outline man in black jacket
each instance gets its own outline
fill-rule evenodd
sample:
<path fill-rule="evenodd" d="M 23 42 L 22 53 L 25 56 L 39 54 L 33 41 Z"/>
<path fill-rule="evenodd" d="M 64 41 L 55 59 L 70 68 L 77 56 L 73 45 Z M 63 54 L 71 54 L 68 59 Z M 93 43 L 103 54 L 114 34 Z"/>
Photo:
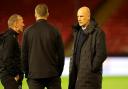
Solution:
<path fill-rule="evenodd" d="M 72 57 L 70 61 L 70 66 L 69 81 L 69 85 L 68 89 L 102 89 L 102 67 L 103 63 L 105 60 L 107 56 L 106 51 L 105 37 L 105 33 L 101 30 L 95 21 L 95 20 L 90 19 L 91 15 L 90 10 L 88 7 L 84 6 L 79 9 L 78 8 L 77 15 L 78 24 L 73 28 L 74 32 L 74 48 Z"/>
<path fill-rule="evenodd" d="M 22 51 L 23 67 L 25 74 L 25 75 L 28 79 L 28 81 L 29 89 L 44 89 L 46 86 L 47 88 L 48 89 L 61 89 L 61 81 L 60 77 L 62 73 L 64 64 L 64 49 L 62 40 L 60 35 L 56 28 L 47 22 L 47 19 L 49 15 L 48 9 L 46 5 L 44 4 L 40 4 L 36 6 L 35 11 L 36 22 L 25 30 L 23 38 Z"/>
<path fill-rule="evenodd" d="M 3 60 L 4 69 L 3 67 L 3 72 L 1 72 L 2 78 L 1 77 L 1 82 L 4 87 L 4 89 L 21 89 L 22 84 L 23 74 L 21 70 L 21 54 L 18 42 L 18 38 L 17 37 L 19 33 L 23 31 L 23 27 L 24 25 L 22 16 L 21 16 L 17 14 L 14 14 L 10 16 L 8 20 L 8 27 L 9 27 L 7 31 L 4 33 L 5 37 L 4 49 L 3 53 L 2 62 Z"/>

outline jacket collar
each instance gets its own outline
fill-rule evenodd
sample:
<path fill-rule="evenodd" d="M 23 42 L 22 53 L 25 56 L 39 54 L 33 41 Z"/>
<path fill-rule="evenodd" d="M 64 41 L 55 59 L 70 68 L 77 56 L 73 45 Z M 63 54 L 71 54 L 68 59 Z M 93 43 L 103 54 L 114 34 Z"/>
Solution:
<path fill-rule="evenodd" d="M 20 34 L 18 33 L 11 28 L 8 28 L 7 34 L 8 33 L 13 34 L 17 36 L 18 35 Z"/>
<path fill-rule="evenodd" d="M 86 34 L 89 34 L 93 32 L 95 27 L 97 26 L 96 22 L 93 20 L 92 19 L 87 27 L 85 31 L 84 29 L 84 33 Z M 76 32 L 80 30 L 81 29 L 81 25 L 80 27 L 78 23 L 77 24 L 73 26 L 74 31 Z"/>

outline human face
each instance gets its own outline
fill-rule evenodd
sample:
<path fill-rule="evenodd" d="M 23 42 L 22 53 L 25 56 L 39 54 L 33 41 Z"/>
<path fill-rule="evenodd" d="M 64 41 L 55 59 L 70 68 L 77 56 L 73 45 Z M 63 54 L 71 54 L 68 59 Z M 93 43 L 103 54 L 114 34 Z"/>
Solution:
<path fill-rule="evenodd" d="M 18 20 L 16 22 L 16 29 L 18 33 L 23 32 L 24 23 L 23 22 L 23 18 L 22 17 L 18 17 Z"/>
<path fill-rule="evenodd" d="M 87 26 L 90 20 L 90 13 L 88 8 L 83 7 L 79 9 L 77 13 L 77 19 L 80 26 L 85 27 Z"/>

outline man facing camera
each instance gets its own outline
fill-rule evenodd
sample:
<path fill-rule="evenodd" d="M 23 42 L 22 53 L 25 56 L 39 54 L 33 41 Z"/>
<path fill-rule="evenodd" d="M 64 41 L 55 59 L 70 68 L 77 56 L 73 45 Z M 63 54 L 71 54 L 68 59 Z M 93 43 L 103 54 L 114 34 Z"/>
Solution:
<path fill-rule="evenodd" d="M 77 15 L 78 24 L 73 27 L 74 33 L 74 48 L 72 57 L 70 61 L 70 66 L 69 83 L 69 89 L 101 89 L 102 81 L 102 65 L 106 58 L 106 51 L 105 36 L 104 32 L 100 29 L 96 22 L 90 18 L 91 16 L 90 10 L 88 7 L 84 6 L 85 7 L 82 7 L 78 10 Z"/>

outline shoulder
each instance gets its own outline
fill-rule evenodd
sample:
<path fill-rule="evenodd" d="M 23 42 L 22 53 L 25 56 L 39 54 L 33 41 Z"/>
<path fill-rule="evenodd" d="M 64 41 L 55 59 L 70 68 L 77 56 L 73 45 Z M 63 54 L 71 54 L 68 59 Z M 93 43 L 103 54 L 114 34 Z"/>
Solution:
<path fill-rule="evenodd" d="M 13 34 L 7 34 L 4 39 L 6 43 L 10 45 L 18 42 L 17 41 L 17 40 L 15 35 Z"/>
<path fill-rule="evenodd" d="M 92 36 L 93 36 L 93 40 L 94 39 L 98 42 L 102 40 L 100 39 L 105 39 L 105 33 L 101 28 L 97 27 L 96 27 Z"/>
<path fill-rule="evenodd" d="M 26 27 L 23 32 L 23 35 L 26 35 L 34 29 L 36 23 L 33 23 L 33 24 Z"/>
<path fill-rule="evenodd" d="M 95 21 L 97 20 L 93 19 L 90 21 L 90 25 L 93 29 L 93 32 L 97 34 L 104 34 L 104 32 L 97 22 Z"/>
<path fill-rule="evenodd" d="M 47 23 L 49 31 L 55 34 L 60 34 L 60 29 L 58 28 L 54 25 L 50 23 Z"/>
<path fill-rule="evenodd" d="M 105 35 L 105 33 L 100 27 L 96 27 L 95 30 L 96 33 L 100 35 Z"/>

